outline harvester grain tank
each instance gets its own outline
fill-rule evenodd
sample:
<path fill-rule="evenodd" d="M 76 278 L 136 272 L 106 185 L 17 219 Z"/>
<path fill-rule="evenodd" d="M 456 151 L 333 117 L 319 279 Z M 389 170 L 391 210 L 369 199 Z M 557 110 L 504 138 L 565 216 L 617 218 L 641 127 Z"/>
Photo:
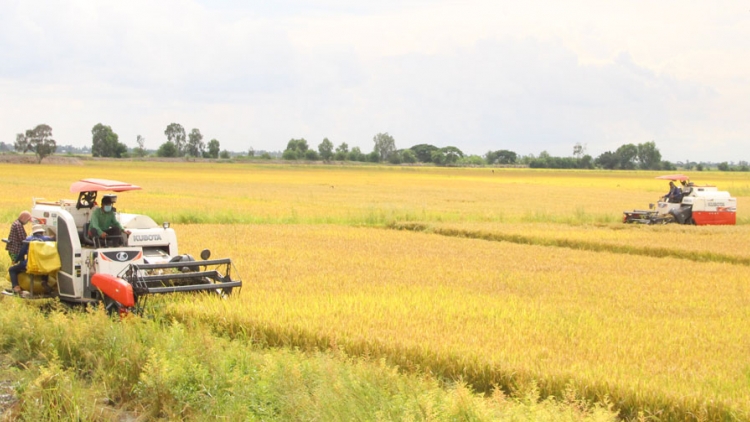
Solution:
<path fill-rule="evenodd" d="M 655 177 L 657 179 L 675 182 L 681 185 L 680 195 L 670 199 L 664 197 L 660 198 L 655 205 L 651 203 L 648 210 L 640 210 L 624 211 L 623 222 L 628 223 L 653 224 L 671 224 L 669 223 L 704 225 L 736 225 L 737 200 L 726 191 L 720 191 L 716 186 L 708 185 L 696 185 L 690 182 L 687 176 L 679 174 Z"/>
<path fill-rule="evenodd" d="M 89 225 L 100 192 L 114 192 L 105 196 L 116 206 L 116 193 L 139 190 L 139 186 L 117 181 L 102 179 L 85 179 L 72 184 L 70 191 L 78 194 L 77 200 L 50 201 L 34 198 L 31 214 L 34 222 L 43 226 L 48 234 L 55 234 L 61 269 L 49 276 L 43 292 L 32 286 L 32 294 L 57 296 L 63 302 L 85 304 L 103 301 L 108 308 L 122 313 L 137 310 L 139 299 L 150 294 L 202 291 L 227 295 L 242 287 L 242 281 L 233 277 L 234 267 L 230 258 L 208 260 L 211 254 L 207 249 L 202 252 L 200 261 L 189 255 L 179 254 L 176 234 L 168 223 L 158 224 L 146 215 L 121 213 L 114 209 L 117 220 L 131 235 L 103 239 L 89 237 Z"/>

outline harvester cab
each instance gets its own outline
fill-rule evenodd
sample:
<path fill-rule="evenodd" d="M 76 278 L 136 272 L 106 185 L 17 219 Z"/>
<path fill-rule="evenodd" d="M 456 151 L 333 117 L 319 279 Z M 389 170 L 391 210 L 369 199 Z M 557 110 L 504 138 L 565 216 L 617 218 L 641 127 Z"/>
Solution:
<path fill-rule="evenodd" d="M 686 175 L 677 174 L 655 177 L 660 180 L 669 180 L 679 187 L 678 193 L 661 197 L 655 204 L 650 204 L 648 210 L 640 210 L 624 211 L 623 223 L 656 224 L 668 224 L 672 223 L 702 225 L 736 225 L 736 198 L 732 197 L 727 191 L 719 191 L 716 186 L 708 185 L 694 185 Z"/>
<path fill-rule="evenodd" d="M 78 194 L 77 200 L 48 201 L 34 198 L 32 208 L 32 219 L 45 228 L 46 233 L 56 235 L 56 245 L 60 260 L 60 269 L 49 277 L 47 291 L 41 291 L 32 284 L 28 290 L 33 294 L 49 293 L 49 285 L 57 288 L 51 293 L 63 302 L 84 304 L 103 301 L 109 309 L 122 313 L 138 310 L 139 298 L 149 294 L 205 291 L 228 295 L 242 287 L 242 281 L 232 277 L 234 267 L 230 258 L 209 260 L 211 252 L 204 250 L 201 254 L 201 260 L 195 260 L 191 255 L 179 254 L 176 234 L 167 222 L 160 225 L 146 215 L 123 213 L 116 211 L 117 193 L 142 189 L 137 185 L 104 179 L 85 179 L 72 184 L 70 191 Z M 112 205 L 116 219 L 129 235 L 100 238 L 89 230 L 91 218 L 97 206 L 99 197 L 102 201 Z M 101 192 L 115 192 L 100 195 Z"/>

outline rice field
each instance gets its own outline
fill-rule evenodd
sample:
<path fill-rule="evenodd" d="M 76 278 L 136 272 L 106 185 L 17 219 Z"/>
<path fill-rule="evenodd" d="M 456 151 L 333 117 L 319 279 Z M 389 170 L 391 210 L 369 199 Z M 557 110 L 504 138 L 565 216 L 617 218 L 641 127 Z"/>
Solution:
<path fill-rule="evenodd" d="M 624 172 L 554 171 L 519 169 L 488 169 L 375 166 L 236 164 L 127 162 L 85 162 L 79 166 L 42 166 L 36 169 L 26 165 L 2 164 L 0 179 L 7 193 L 0 199 L 1 221 L 11 222 L 18 210 L 29 205 L 31 196 L 54 200 L 71 196 L 68 192 L 71 181 L 92 176 L 127 181 L 144 187 L 143 191 L 123 194 L 117 207 L 126 212 L 148 213 L 157 221 L 167 220 L 180 224 L 211 223 L 379 225 L 394 222 L 475 222 L 589 224 L 621 222 L 623 210 L 645 207 L 666 192 L 666 183 L 652 179 L 660 173 L 646 172 Z M 740 199 L 750 196 L 750 173 L 693 173 L 696 183 L 710 183 L 729 190 Z M 750 210 L 739 206 L 738 221 L 742 224 L 750 223 Z M 54 178 L 38 177 L 37 171 L 54 174 Z"/>
<path fill-rule="evenodd" d="M 260 345 L 297 347 L 306 350 L 342 350 L 351 355 L 382 358 L 406 371 L 426 372 L 439 378 L 464 380 L 480 392 L 490 392 L 494 385 L 509 394 L 537 385 L 543 396 L 562 396 L 570 389 L 592 401 L 611 402 L 623 418 L 667 420 L 741 420 L 750 419 L 750 286 L 750 252 L 746 240 L 750 232 L 750 176 L 742 173 L 691 173 L 694 182 L 714 184 L 738 197 L 737 227 L 626 226 L 621 223 L 622 210 L 645 207 L 666 191 L 653 172 L 555 171 L 519 169 L 453 169 L 425 167 L 317 166 L 185 163 L 85 162 L 80 166 L 0 166 L 0 181 L 8 193 L 0 198 L 1 230 L 6 230 L 19 211 L 30 206 L 30 196 L 58 199 L 72 197 L 66 190 L 73 181 L 87 177 L 110 178 L 140 184 L 145 190 L 120 194 L 118 210 L 152 215 L 156 221 L 170 221 L 177 232 L 181 252 L 196 255 L 208 246 L 216 257 L 231 256 L 245 283 L 242 294 L 227 301 L 156 302 L 169 317 L 184 321 L 199 320 L 230 336 L 248 338 Z M 51 172 L 55 178 L 20 177 L 21 170 Z"/>

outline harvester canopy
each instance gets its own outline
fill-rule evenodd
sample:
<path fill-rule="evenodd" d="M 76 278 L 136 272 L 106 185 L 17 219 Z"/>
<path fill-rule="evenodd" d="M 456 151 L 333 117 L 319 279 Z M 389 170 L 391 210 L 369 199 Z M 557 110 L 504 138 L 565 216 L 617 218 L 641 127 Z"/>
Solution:
<path fill-rule="evenodd" d="M 109 191 L 120 192 L 134 190 L 140 190 L 142 187 L 132 184 L 118 181 L 94 178 L 86 178 L 72 184 L 70 190 L 73 193 L 88 192 Z"/>
<path fill-rule="evenodd" d="M 685 181 L 685 182 L 689 181 L 689 177 L 681 174 L 677 174 L 673 175 L 669 175 L 659 176 L 654 179 L 656 179 L 660 180 L 681 181 Z"/>
<path fill-rule="evenodd" d="M 98 192 L 103 191 L 122 192 L 141 189 L 141 187 L 133 184 L 113 180 L 93 178 L 89 178 L 74 182 L 71 186 L 70 191 L 79 194 L 76 206 L 78 209 L 85 208 L 93 208 L 96 204 Z"/>

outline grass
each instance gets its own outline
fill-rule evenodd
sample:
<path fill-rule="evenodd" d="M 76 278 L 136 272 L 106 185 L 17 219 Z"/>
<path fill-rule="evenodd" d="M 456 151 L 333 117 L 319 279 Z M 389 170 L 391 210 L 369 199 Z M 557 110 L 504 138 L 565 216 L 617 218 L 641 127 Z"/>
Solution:
<path fill-rule="evenodd" d="M 478 396 L 462 383 L 442 386 L 432 377 L 422 374 L 403 375 L 383 361 L 351 357 L 339 352 L 304 353 L 291 349 L 259 348 L 241 340 L 232 340 L 214 333 L 203 324 L 131 318 L 118 322 L 109 318 L 102 309 L 85 313 L 53 310 L 46 315 L 17 299 L 4 298 L 0 315 L 0 352 L 5 356 L 0 377 L 14 380 L 16 401 L 2 416 L 14 420 L 76 420 L 99 421 L 137 420 L 360 420 L 365 421 L 388 420 L 473 420 L 614 421 L 615 413 L 607 408 L 590 404 L 571 394 L 556 401 L 540 400 L 537 389 L 531 388 L 515 400 L 498 392 L 487 398 Z"/>

